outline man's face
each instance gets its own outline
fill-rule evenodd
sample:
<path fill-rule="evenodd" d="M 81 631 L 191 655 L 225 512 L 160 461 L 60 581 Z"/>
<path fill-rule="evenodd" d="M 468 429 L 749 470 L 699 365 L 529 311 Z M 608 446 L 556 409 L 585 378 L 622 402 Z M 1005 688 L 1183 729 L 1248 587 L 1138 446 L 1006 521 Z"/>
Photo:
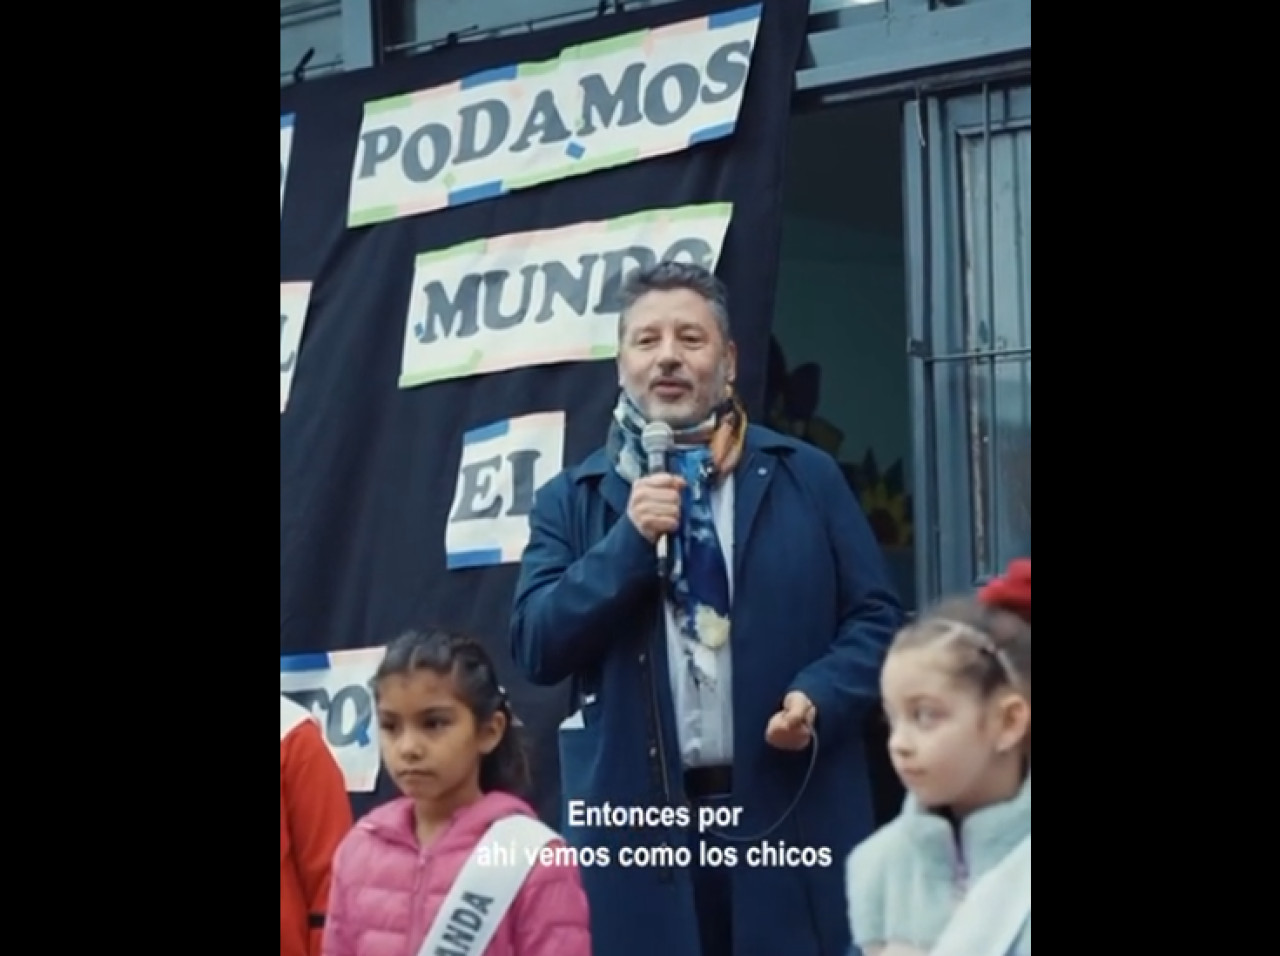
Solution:
<path fill-rule="evenodd" d="M 725 341 L 709 302 L 693 290 L 651 291 L 640 297 L 626 314 L 619 349 L 618 365 L 623 389 L 650 420 L 661 420 L 677 428 L 699 424 L 725 395 L 726 385 L 735 376 L 736 354 L 733 344 Z"/>

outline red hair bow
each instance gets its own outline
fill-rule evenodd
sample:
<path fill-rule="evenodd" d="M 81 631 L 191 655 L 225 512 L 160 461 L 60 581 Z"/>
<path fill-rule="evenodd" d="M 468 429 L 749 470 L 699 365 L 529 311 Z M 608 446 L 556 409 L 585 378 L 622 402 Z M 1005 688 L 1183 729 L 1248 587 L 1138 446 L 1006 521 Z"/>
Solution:
<path fill-rule="evenodd" d="M 978 591 L 978 600 L 987 606 L 1001 608 L 1017 614 L 1029 623 L 1031 619 L 1031 559 L 1017 559 L 1011 562 L 1005 574 L 992 580 Z"/>

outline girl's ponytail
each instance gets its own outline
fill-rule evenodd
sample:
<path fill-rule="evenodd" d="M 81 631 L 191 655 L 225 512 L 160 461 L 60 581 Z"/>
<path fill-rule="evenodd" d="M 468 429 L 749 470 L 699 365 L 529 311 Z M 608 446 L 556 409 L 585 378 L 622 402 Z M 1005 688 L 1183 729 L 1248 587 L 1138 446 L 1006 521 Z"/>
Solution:
<path fill-rule="evenodd" d="M 531 769 L 522 726 L 518 725 L 504 690 L 498 687 L 502 699 L 501 708 L 507 719 L 506 729 L 496 748 L 482 759 L 480 773 L 480 786 L 483 792 L 501 791 L 524 797 L 528 797 L 531 784 Z"/>

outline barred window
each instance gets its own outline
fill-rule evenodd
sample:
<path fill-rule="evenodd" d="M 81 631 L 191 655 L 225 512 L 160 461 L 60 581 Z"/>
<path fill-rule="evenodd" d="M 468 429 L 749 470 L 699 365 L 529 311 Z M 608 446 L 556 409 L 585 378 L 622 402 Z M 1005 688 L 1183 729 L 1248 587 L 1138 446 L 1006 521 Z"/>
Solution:
<path fill-rule="evenodd" d="M 972 356 L 966 362 L 974 569 L 980 577 L 999 572 L 1012 558 L 1030 554 L 1031 514 L 1031 253 L 1030 230 L 1031 178 L 1031 129 L 1027 127 L 965 138 L 961 156 L 961 183 L 965 228 L 965 335 Z"/>
<path fill-rule="evenodd" d="M 1029 85 L 928 99 L 908 109 L 908 128 L 919 146 L 908 157 L 908 191 L 911 213 L 913 398 L 922 415 L 917 442 L 921 589 L 928 597 L 966 589 L 1002 570 L 1012 558 L 1031 555 L 1031 141 Z"/>

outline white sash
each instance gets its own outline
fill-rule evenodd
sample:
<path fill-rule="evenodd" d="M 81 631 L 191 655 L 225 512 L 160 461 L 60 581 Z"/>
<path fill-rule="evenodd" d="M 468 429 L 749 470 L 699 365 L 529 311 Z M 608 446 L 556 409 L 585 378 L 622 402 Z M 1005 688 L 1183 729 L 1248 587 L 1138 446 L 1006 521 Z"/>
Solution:
<path fill-rule="evenodd" d="M 975 884 L 952 917 L 938 942 L 930 951 L 929 956 L 1008 956 L 1031 913 L 1031 839 L 1029 835 Z"/>
<path fill-rule="evenodd" d="M 513 903 L 530 871 L 538 861 L 540 850 L 560 835 L 537 819 L 517 814 L 495 821 L 474 849 L 450 889 L 419 951 L 417 956 L 483 956 L 505 914 Z"/>

